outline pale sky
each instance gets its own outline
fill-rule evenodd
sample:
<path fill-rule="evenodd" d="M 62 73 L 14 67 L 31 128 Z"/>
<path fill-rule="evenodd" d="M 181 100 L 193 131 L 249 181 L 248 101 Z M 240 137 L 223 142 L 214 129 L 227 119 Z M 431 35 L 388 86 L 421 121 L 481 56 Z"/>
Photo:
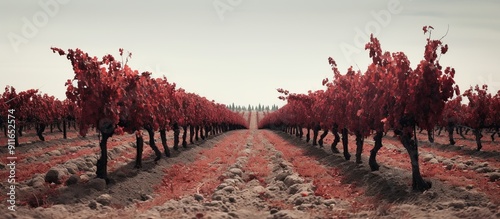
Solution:
<path fill-rule="evenodd" d="M 0 89 L 10 84 L 20 90 L 35 88 L 61 99 L 65 98 L 65 82 L 74 76 L 69 62 L 66 58 L 52 53 L 50 47 L 55 46 L 63 49 L 80 48 L 91 55 L 99 57 L 109 53 L 117 57 L 119 47 L 134 54 L 128 65 L 140 71 L 152 71 L 155 77 L 165 76 L 186 90 L 223 104 L 252 105 L 284 105 L 283 101 L 278 100 L 277 87 L 300 93 L 323 88 L 321 84 L 322 79 L 333 75 L 327 60 L 331 56 L 336 60 L 342 73 L 351 65 L 365 71 L 370 59 L 363 49 L 370 32 L 376 32 L 384 50 L 405 52 L 412 63 L 413 69 L 422 58 L 426 37 L 421 30 L 424 25 L 434 26 L 433 38 L 441 38 L 449 27 L 449 32 L 443 41 L 449 45 L 449 52 L 441 58 L 441 65 L 454 67 L 457 73 L 455 79 L 463 92 L 471 85 L 487 83 L 494 94 L 500 87 L 500 1 L 470 1 L 460 0 L 432 1 L 390 0 L 378 1 L 368 0 L 346 1 L 318 0 L 304 1 L 290 0 L 222 0 L 136 1 L 16 0 L 1 0 L 0 5 Z"/>

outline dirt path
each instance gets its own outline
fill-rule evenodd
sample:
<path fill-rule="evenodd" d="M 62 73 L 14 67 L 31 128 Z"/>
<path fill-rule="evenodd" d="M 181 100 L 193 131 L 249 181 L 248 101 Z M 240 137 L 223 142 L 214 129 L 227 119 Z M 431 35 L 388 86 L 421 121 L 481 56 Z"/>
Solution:
<path fill-rule="evenodd" d="M 467 189 L 439 180 L 433 180 L 433 189 L 422 194 L 410 191 L 411 174 L 403 164 L 404 158 L 388 155 L 381 159 L 381 171 L 371 172 L 366 164 L 358 165 L 351 161 L 345 161 L 342 156 L 321 148 L 313 147 L 300 140 L 278 132 L 256 129 L 258 119 L 264 116 L 246 112 L 242 117 L 250 119 L 250 129 L 229 132 L 195 144 L 173 153 L 173 157 L 154 163 L 149 149 L 142 170 L 133 169 L 132 159 L 135 154 L 134 144 L 121 142 L 131 139 L 120 139 L 116 140 L 115 162 L 111 162 L 110 175 L 112 182 L 106 186 L 103 180 L 93 179 L 68 186 L 59 186 L 47 194 L 47 206 L 37 208 L 19 207 L 16 213 L 7 212 L 5 206 L 0 206 L 0 214 L 7 218 L 108 218 L 500 218 L 499 205 L 477 185 L 478 189 Z M 493 167 L 497 167 L 497 163 L 489 163 Z"/>

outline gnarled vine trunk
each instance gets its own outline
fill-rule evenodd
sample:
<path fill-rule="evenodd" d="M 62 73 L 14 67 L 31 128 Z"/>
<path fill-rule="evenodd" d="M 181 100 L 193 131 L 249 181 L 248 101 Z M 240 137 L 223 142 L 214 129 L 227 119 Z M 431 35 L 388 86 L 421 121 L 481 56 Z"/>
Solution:
<path fill-rule="evenodd" d="M 317 145 L 317 140 L 320 128 L 322 128 L 318 125 L 315 125 L 313 128 L 313 141 L 312 145 L 315 146 Z"/>
<path fill-rule="evenodd" d="M 199 129 L 200 133 L 200 137 L 203 141 L 204 139 L 205 141 L 204 130 L 203 126 L 199 126 L 200 128 Z"/>
<path fill-rule="evenodd" d="M 136 134 L 136 159 L 135 166 L 133 167 L 140 169 L 138 168 L 142 168 L 142 156 L 144 141 L 142 136 Z"/>
<path fill-rule="evenodd" d="M 477 149 L 475 150 L 480 151 L 482 147 L 481 139 L 482 137 L 483 136 L 481 132 L 482 132 L 482 129 L 475 129 L 474 128 L 473 133 L 475 136 L 475 140 L 477 145 Z"/>
<path fill-rule="evenodd" d="M 157 161 L 161 159 L 161 153 L 155 143 L 154 132 L 154 130 L 150 127 L 146 126 L 145 129 L 147 130 L 149 137 L 149 142 L 150 146 L 155 153 L 156 157 L 154 161 Z"/>
<path fill-rule="evenodd" d="M 319 146 L 322 147 L 323 147 L 324 138 L 326 137 L 329 131 L 330 130 L 326 128 L 322 131 L 324 132 L 320 135 L 320 139 L 318 141 Z"/>
<path fill-rule="evenodd" d="M 46 125 L 42 123 L 41 124 L 40 123 L 36 129 L 36 133 L 39 138 L 41 141 L 45 141 L 45 139 L 43 135 L 44 130 L 45 132 Z"/>
<path fill-rule="evenodd" d="M 500 137 L 499 128 L 497 128 L 499 127 L 495 128 L 491 136 L 492 143 L 493 142 L 495 141 L 495 136 L 497 133 Z"/>
<path fill-rule="evenodd" d="M 101 138 L 100 145 L 99 143 L 100 149 L 100 153 L 101 151 L 100 157 L 97 162 L 96 169 L 96 177 L 98 178 L 105 179 L 107 184 L 108 182 L 109 184 L 109 180 L 107 177 L 107 157 L 108 159 L 107 152 L 107 143 L 108 139 L 112 136 L 112 133 L 104 133 L 100 132 L 102 133 Z"/>
<path fill-rule="evenodd" d="M 452 123 L 448 123 L 447 129 L 450 145 L 455 145 L 456 141 L 455 143 L 453 135 L 454 133 L 454 124 Z"/>
<path fill-rule="evenodd" d="M 166 133 L 166 129 L 160 129 L 159 132 L 160 132 L 160 136 L 164 150 L 166 157 L 170 157 L 171 156 L 170 151 L 168 147 Z"/>
<path fill-rule="evenodd" d="M 193 144 L 194 142 L 193 140 L 195 133 L 194 134 L 195 130 L 193 129 L 195 129 L 193 125 L 190 125 L 189 128 L 190 132 L 189 139 L 190 144 Z"/>
<path fill-rule="evenodd" d="M 216 133 L 215 134 L 216 125 L 214 124 L 212 124 L 211 128 L 210 132 L 211 130 L 211 134 L 213 137 Z"/>
<path fill-rule="evenodd" d="M 67 139 L 67 130 L 66 119 L 63 119 L 62 124 L 63 122 L 63 138 L 66 139 Z"/>
<path fill-rule="evenodd" d="M 429 130 L 427 130 L 428 140 L 431 144 L 432 143 L 434 142 L 434 135 L 433 137 L 434 133 L 433 128 Z"/>
<path fill-rule="evenodd" d="M 407 132 L 408 131 L 403 131 L 401 138 L 401 141 L 408 153 L 410 158 L 412 169 L 412 186 L 413 190 L 418 191 L 424 191 L 430 189 L 432 185 L 430 182 L 424 180 L 422 176 L 421 175 L 419 168 L 418 153 L 418 147 L 417 142 L 415 142 L 412 138 L 412 134 Z"/>
<path fill-rule="evenodd" d="M 187 125 L 185 125 L 181 128 L 183 128 L 182 143 L 182 145 L 185 149 L 187 146 L 187 140 L 186 142 L 187 136 Z"/>
<path fill-rule="evenodd" d="M 173 126 L 174 136 L 174 147 L 173 145 L 174 150 L 178 150 L 179 143 L 179 139 L 180 129 L 177 123 L 176 122 Z"/>
<path fill-rule="evenodd" d="M 15 143 L 15 147 L 19 147 L 19 135 L 20 137 L 18 130 L 20 129 L 16 127 L 17 131 L 16 129 L 15 138 L 14 136 L 15 140 L 14 138 Z"/>
<path fill-rule="evenodd" d="M 331 145 L 331 149 L 333 153 L 340 153 L 340 152 L 337 148 L 337 146 L 340 141 L 340 137 L 338 133 L 338 125 L 336 124 L 334 124 L 332 128 L 332 133 L 334 136 L 334 140 Z"/>
<path fill-rule="evenodd" d="M 356 138 L 356 153 L 355 155 L 356 159 L 356 163 L 361 164 L 362 162 L 361 158 L 363 149 L 364 138 L 362 134 L 360 132 L 356 132 L 355 136 Z"/>
<path fill-rule="evenodd" d="M 344 156 L 346 160 L 350 160 L 351 155 L 350 154 L 348 148 L 348 132 L 347 128 L 343 128 L 342 131 L 342 136 L 343 152 Z"/>
<path fill-rule="evenodd" d="M 380 166 L 379 166 L 376 160 L 376 156 L 378 152 L 383 145 L 382 144 L 383 132 L 381 131 L 376 131 L 376 133 L 374 137 L 374 146 L 372 150 L 370 151 L 369 164 L 372 171 L 378 171 Z"/>
<path fill-rule="evenodd" d="M 206 125 L 205 128 L 205 138 L 208 138 L 210 130 L 211 127 L 208 125 Z"/>
<path fill-rule="evenodd" d="M 21 138 L 23 135 L 24 126 L 22 125 L 20 125 L 17 134 L 18 132 L 18 134 Z"/>
<path fill-rule="evenodd" d="M 463 128 L 461 127 L 459 127 L 459 134 L 463 139 L 467 139 L 466 138 L 463 132 Z"/>

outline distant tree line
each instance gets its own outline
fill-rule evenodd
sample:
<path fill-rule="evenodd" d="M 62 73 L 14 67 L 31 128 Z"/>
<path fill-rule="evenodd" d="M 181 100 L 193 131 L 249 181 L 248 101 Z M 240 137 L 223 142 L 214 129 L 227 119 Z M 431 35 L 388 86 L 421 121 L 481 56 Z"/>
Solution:
<path fill-rule="evenodd" d="M 271 106 L 268 105 L 266 106 L 259 104 L 255 106 L 253 106 L 250 104 L 247 106 L 236 105 L 234 103 L 226 105 L 227 108 L 233 111 L 273 111 L 278 110 L 279 108 L 278 106 L 274 104 Z"/>

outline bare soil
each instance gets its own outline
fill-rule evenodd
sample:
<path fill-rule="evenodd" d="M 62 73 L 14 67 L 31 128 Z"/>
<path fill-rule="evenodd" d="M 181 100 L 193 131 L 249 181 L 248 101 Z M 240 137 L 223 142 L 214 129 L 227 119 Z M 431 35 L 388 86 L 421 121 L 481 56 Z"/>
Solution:
<path fill-rule="evenodd" d="M 127 135 L 113 137 L 108 146 L 110 159 L 108 169 L 111 182 L 107 185 L 102 179 L 95 179 L 95 163 L 98 158 L 98 141 L 95 135 L 83 138 L 73 134 L 66 140 L 49 137 L 47 141 L 25 140 L 22 147 L 17 149 L 18 163 L 16 167 L 17 185 L 17 207 L 15 212 L 8 211 L 6 203 L 7 196 L 1 197 L 0 218 L 500 218 L 500 180 L 499 142 L 486 142 L 485 152 L 473 152 L 475 142 L 467 140 L 458 140 L 456 146 L 446 145 L 446 137 L 436 136 L 436 143 L 428 143 L 423 136 L 419 136 L 421 141 L 420 160 L 424 177 L 432 182 L 432 188 L 428 191 L 421 193 L 411 191 L 411 174 L 408 156 L 395 138 L 385 137 L 378 158 L 381 167 L 379 171 L 371 172 L 366 161 L 373 143 L 367 138 L 363 155 L 363 164 L 345 160 L 341 154 L 333 154 L 330 149 L 331 135 L 325 139 L 325 148 L 315 147 L 305 141 L 280 132 L 256 129 L 257 119 L 264 116 L 246 112 L 243 116 L 250 119 L 250 129 L 228 132 L 190 145 L 177 151 L 172 150 L 172 157 L 155 162 L 150 148 L 146 144 L 142 169 L 134 169 L 135 149 L 134 137 Z M 5 180 L 8 174 L 5 164 L 7 159 L 1 159 L 0 176 Z M 2 194 L 6 194 L 8 185 L 6 180 L 1 181 Z M 355 140 L 350 138 L 350 151 L 354 154 Z M 6 150 L 2 146 L 1 153 L 6 155 Z M 53 183 L 46 182 L 48 176 Z"/>

